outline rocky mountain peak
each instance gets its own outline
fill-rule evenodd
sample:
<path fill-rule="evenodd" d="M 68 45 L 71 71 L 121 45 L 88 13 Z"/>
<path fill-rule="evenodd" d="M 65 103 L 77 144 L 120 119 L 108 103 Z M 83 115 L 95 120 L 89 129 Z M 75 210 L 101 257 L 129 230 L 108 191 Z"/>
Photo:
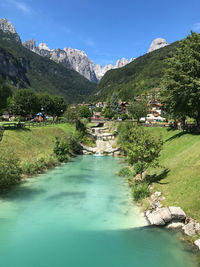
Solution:
<path fill-rule="evenodd" d="M 15 39 L 16 41 L 21 43 L 21 40 L 14 27 L 11 22 L 10 23 L 7 19 L 3 18 L 5 19 L 0 19 L 0 29 L 4 31 L 5 33 L 9 33 L 8 32 L 13 34 L 15 37 Z"/>
<path fill-rule="evenodd" d="M 125 58 L 120 59 L 122 60 L 117 60 L 115 64 L 116 65 L 109 64 L 108 66 L 107 64 L 103 67 L 99 64 L 96 65 L 95 70 L 96 75 L 98 80 L 99 80 L 104 76 L 106 72 L 112 69 L 120 68 L 123 67 L 134 60 L 134 58 L 132 58 L 129 60 Z"/>
<path fill-rule="evenodd" d="M 170 44 L 168 43 L 167 43 L 165 39 L 161 38 L 156 38 L 158 39 L 153 40 L 149 49 L 148 52 L 149 53 L 156 50 L 166 46 Z"/>
<path fill-rule="evenodd" d="M 44 50 L 51 51 L 49 47 L 48 47 L 46 43 L 40 43 L 38 47 L 40 50 Z"/>
<path fill-rule="evenodd" d="M 24 46 L 28 49 L 32 51 L 35 51 L 36 47 L 36 43 L 34 39 L 31 39 L 23 43 L 23 47 Z"/>

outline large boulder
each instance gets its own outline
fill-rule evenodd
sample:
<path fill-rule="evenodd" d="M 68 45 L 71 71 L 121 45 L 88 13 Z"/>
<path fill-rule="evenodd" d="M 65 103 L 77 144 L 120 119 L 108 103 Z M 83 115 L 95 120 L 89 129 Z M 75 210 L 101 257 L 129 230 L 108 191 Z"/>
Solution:
<path fill-rule="evenodd" d="M 147 218 L 151 225 L 156 225 L 160 226 L 165 225 L 165 221 L 161 218 L 159 211 L 155 211 L 151 213 L 147 216 Z"/>
<path fill-rule="evenodd" d="M 172 217 L 170 212 L 168 208 L 161 208 L 157 210 L 152 212 L 153 213 L 149 213 L 147 212 L 146 214 L 147 218 L 149 221 L 151 225 L 164 225 L 169 222 L 171 221 Z"/>
<path fill-rule="evenodd" d="M 175 207 L 171 206 L 170 208 L 169 206 L 169 210 L 171 214 L 173 220 L 178 221 L 184 221 L 186 217 L 186 215 L 184 211 L 179 207 Z"/>

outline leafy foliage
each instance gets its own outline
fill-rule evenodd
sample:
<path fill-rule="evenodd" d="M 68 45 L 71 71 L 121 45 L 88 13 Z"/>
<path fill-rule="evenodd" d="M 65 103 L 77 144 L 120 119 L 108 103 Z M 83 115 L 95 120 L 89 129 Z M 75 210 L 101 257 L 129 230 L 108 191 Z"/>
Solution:
<path fill-rule="evenodd" d="M 139 164 L 140 168 L 140 175 L 142 179 L 142 174 L 148 167 L 152 165 L 154 166 L 158 165 L 158 158 L 163 145 L 161 138 L 157 138 L 151 135 L 150 135 L 148 131 L 142 127 L 135 126 L 134 128 L 131 124 L 132 123 L 125 123 L 118 129 L 119 133 L 119 141 L 122 147 L 125 151 L 127 153 L 127 157 L 129 164 L 133 165 L 135 164 Z"/>
<path fill-rule="evenodd" d="M 16 184 L 20 181 L 22 171 L 20 167 L 20 162 L 18 158 L 12 153 L 2 153 L 1 151 L 0 156 L 0 189 L 4 189 Z"/>
<path fill-rule="evenodd" d="M 9 107 L 12 113 L 15 114 L 23 116 L 25 116 L 29 114 L 34 114 L 37 112 L 38 108 L 38 99 L 36 94 L 34 90 L 28 89 L 17 90 L 10 102 L 10 107 Z"/>
<path fill-rule="evenodd" d="M 59 139 L 57 136 L 56 139 L 55 145 L 53 151 L 57 158 L 59 162 L 67 162 L 69 159 L 71 155 L 80 153 L 82 149 L 80 143 L 80 139 L 78 135 L 77 134 L 73 134 L 69 136 L 68 137 Z"/>
<path fill-rule="evenodd" d="M 146 117 L 148 112 L 148 110 L 147 101 L 143 100 L 139 100 L 141 101 L 135 101 L 128 107 L 128 111 L 131 116 L 135 119 L 137 119 L 138 124 L 141 117 Z"/>
<path fill-rule="evenodd" d="M 144 182 L 140 183 L 135 183 L 132 188 L 132 190 L 133 196 L 136 201 L 139 201 L 149 196 L 150 194 L 148 183 Z"/>
<path fill-rule="evenodd" d="M 89 108 L 88 106 L 80 106 L 78 112 L 80 118 L 90 118 L 92 116 L 92 112 Z"/>
<path fill-rule="evenodd" d="M 1 113 L 6 109 L 7 105 L 7 101 L 8 99 L 12 94 L 11 88 L 4 82 L 2 77 L 0 75 L 0 113 Z"/>
<path fill-rule="evenodd" d="M 180 42 L 178 47 L 176 48 L 176 52 L 172 58 L 168 59 L 168 67 L 165 73 L 162 84 L 162 100 L 164 104 L 165 109 L 172 115 L 176 118 L 185 119 L 186 115 L 195 118 L 198 125 L 200 125 L 200 34 L 192 32 L 187 38 Z"/>
<path fill-rule="evenodd" d="M 124 177 L 129 177 L 133 175 L 133 174 L 130 169 L 130 167 L 126 166 L 127 167 L 123 167 L 122 170 L 121 168 L 118 174 L 119 176 Z"/>
<path fill-rule="evenodd" d="M 19 88 L 25 88 L 30 87 L 38 92 L 47 92 L 50 94 L 64 96 L 68 103 L 75 103 L 83 101 L 84 99 L 92 93 L 96 86 L 96 84 L 92 83 L 88 80 L 75 71 L 71 70 L 67 68 L 61 64 L 56 63 L 48 58 L 40 56 L 30 51 L 15 41 L 13 35 L 8 33 L 4 33 L 1 29 L 0 32 L 0 52 L 2 59 L 0 66 L 0 75 L 2 75 L 4 79 L 7 79 L 14 90 L 16 90 Z M 12 68 L 12 72 L 7 71 Z"/>

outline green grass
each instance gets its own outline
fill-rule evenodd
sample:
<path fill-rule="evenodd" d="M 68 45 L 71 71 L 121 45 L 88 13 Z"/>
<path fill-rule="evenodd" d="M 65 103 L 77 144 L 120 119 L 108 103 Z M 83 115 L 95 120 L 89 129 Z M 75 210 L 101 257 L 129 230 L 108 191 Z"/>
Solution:
<path fill-rule="evenodd" d="M 158 135 L 162 134 L 164 142 L 164 147 L 160 157 L 160 164 L 164 167 L 156 169 L 156 174 L 157 176 L 153 179 L 158 180 L 153 183 L 154 187 L 154 190 L 163 192 L 163 194 L 166 198 L 163 203 L 168 206 L 171 205 L 180 206 L 186 213 L 188 215 L 196 219 L 200 220 L 200 135 L 196 135 L 182 132 L 177 130 L 175 131 L 169 131 L 164 128 L 147 128 L 151 133 L 158 136 Z M 150 174 L 155 173 L 155 169 L 151 169 Z M 166 169 L 169 169 L 169 172 L 162 172 Z"/>
<path fill-rule="evenodd" d="M 53 154 L 53 149 L 55 142 L 55 137 L 61 137 L 69 134 L 76 130 L 72 125 L 68 124 L 60 124 L 58 125 L 46 126 L 35 128 L 26 129 L 8 130 L 4 131 L 2 142 L 0 143 L 0 147 L 1 151 L 8 151 L 15 154 L 23 162 L 33 162 L 43 157 L 47 157 Z"/>

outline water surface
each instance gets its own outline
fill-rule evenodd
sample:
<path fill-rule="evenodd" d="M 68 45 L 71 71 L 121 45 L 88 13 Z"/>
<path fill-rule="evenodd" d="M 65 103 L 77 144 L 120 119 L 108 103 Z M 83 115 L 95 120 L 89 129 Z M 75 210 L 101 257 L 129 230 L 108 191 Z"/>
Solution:
<path fill-rule="evenodd" d="M 132 201 L 130 191 L 125 180 L 115 175 L 120 166 L 120 160 L 110 157 L 81 156 L 69 163 L 27 181 L 3 196 L 0 200 L 0 267 L 144 267 L 196 267 L 193 254 L 171 233 L 158 228 L 151 228 L 146 226 L 146 221 Z"/>

